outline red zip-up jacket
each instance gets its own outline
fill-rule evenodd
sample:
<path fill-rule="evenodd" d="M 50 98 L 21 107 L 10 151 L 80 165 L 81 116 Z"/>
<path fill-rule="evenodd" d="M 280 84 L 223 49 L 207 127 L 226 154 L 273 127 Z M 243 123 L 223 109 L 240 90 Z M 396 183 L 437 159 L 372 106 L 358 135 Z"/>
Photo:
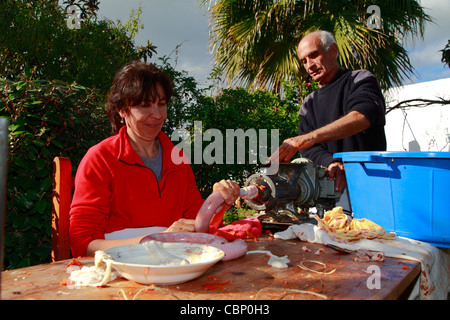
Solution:
<path fill-rule="evenodd" d="M 75 189 L 71 205 L 70 216 L 70 243 L 73 257 L 84 256 L 89 243 L 96 239 L 104 239 L 105 234 L 123 229 L 156 226 L 168 227 L 174 222 L 181 218 L 194 219 L 203 202 L 200 193 L 196 187 L 195 179 L 191 166 L 185 163 L 177 164 L 173 162 L 171 157 L 172 151 L 175 147 L 167 135 L 161 132 L 158 136 L 162 147 L 162 175 L 159 184 L 153 171 L 147 168 L 139 156 L 132 147 L 128 139 L 125 126 L 116 135 L 108 138 L 89 149 L 79 165 L 75 179 Z"/>

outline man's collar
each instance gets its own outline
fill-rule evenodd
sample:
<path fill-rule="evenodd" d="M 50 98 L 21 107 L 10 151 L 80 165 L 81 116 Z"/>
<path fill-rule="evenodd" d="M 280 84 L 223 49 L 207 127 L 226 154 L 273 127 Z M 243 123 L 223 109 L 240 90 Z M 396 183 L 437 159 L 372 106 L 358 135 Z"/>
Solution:
<path fill-rule="evenodd" d="M 344 67 L 340 67 L 332 79 L 328 84 L 332 83 L 334 82 L 342 76 L 346 70 Z"/>

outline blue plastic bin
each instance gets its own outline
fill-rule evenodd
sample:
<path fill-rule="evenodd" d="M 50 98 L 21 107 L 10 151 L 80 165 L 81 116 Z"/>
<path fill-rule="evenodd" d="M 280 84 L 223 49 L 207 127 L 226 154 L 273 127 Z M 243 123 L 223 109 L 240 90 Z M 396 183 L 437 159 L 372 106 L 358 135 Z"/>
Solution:
<path fill-rule="evenodd" d="M 346 152 L 334 154 L 334 158 L 342 159 L 346 173 L 349 195 L 354 218 L 366 218 L 382 226 L 389 232 L 395 232 L 400 236 L 427 242 L 439 247 L 450 247 L 450 152 Z"/>

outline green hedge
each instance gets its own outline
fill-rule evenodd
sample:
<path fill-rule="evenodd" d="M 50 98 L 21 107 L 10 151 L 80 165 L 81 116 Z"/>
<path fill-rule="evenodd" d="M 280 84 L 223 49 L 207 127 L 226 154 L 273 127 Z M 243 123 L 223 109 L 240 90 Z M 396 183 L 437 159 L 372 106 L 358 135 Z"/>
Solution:
<path fill-rule="evenodd" d="M 4 268 L 17 268 L 49 261 L 50 252 L 52 173 L 52 161 L 55 156 L 65 156 L 70 157 L 75 168 L 89 147 L 106 137 L 110 132 L 109 123 L 104 116 L 103 110 L 95 91 L 75 84 L 68 84 L 57 81 L 49 81 L 33 79 L 30 70 L 26 69 L 25 73 L 15 81 L 0 79 L 0 116 L 8 119 L 10 123 L 10 135 L 8 169 L 7 202 L 4 248 L 5 252 Z"/>

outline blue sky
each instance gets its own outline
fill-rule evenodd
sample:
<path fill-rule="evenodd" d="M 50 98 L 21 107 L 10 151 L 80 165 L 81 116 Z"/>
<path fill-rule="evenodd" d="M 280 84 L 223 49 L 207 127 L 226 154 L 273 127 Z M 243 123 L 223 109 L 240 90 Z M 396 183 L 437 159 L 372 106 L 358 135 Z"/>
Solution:
<path fill-rule="evenodd" d="M 450 0 L 422 0 L 421 3 L 426 12 L 434 18 L 434 23 L 427 24 L 425 28 L 425 37 L 424 41 L 419 41 L 415 43 L 406 43 L 411 61 L 419 76 L 415 76 L 408 83 L 422 82 L 445 78 L 450 78 L 450 68 L 441 62 L 442 53 L 438 50 L 442 50 L 450 39 Z"/>
<path fill-rule="evenodd" d="M 213 62 L 209 47 L 209 16 L 205 9 L 200 9 L 200 0 L 102 0 L 100 4 L 99 16 L 114 20 L 125 22 L 128 18 L 131 10 L 142 7 L 141 21 L 145 28 L 140 31 L 135 40 L 137 45 L 145 45 L 149 39 L 157 48 L 158 56 L 170 56 L 172 63 L 177 62 L 177 70 L 186 70 L 200 82 L 205 82 L 211 70 Z M 427 13 L 435 19 L 435 23 L 425 25 L 425 40 L 414 43 L 408 41 L 406 45 L 413 65 L 416 71 L 411 80 L 406 80 L 405 84 L 428 81 L 445 78 L 450 78 L 450 69 L 441 63 L 441 54 L 439 50 L 443 49 L 450 37 L 450 0 L 422 0 L 421 3 Z M 176 56 L 175 48 L 181 45 Z"/>

